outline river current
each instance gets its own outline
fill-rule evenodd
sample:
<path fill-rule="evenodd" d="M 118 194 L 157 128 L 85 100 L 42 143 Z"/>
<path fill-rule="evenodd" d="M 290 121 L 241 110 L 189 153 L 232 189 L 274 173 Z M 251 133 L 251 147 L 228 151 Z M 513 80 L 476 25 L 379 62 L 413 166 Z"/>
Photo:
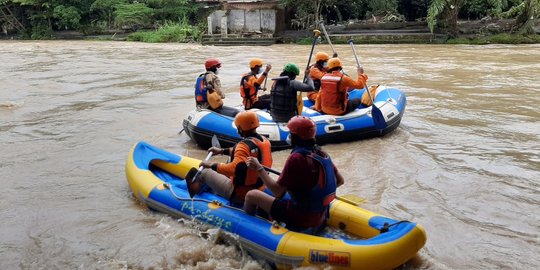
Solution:
<path fill-rule="evenodd" d="M 193 87 L 196 76 L 202 73 L 204 58 L 217 57 L 224 63 L 220 75 L 228 105 L 239 105 L 238 82 L 250 58 L 258 57 L 273 65 L 270 76 L 276 77 L 287 61 L 306 66 L 310 45 L 275 45 L 267 47 L 217 47 L 192 44 L 151 44 L 119 42 L 66 41 L 0 41 L 0 170 L 2 189 L 0 200 L 0 269 L 257 269 L 268 266 L 250 257 L 232 240 L 222 241 L 215 230 L 188 220 L 177 220 L 163 214 L 150 211 L 133 198 L 125 177 L 124 166 L 130 147 L 143 140 L 175 153 L 201 158 L 207 155 L 183 134 L 178 134 L 183 119 L 194 106 Z M 346 184 L 338 189 L 338 194 L 352 194 L 368 199 L 363 207 L 396 219 L 406 219 L 419 223 L 427 230 L 427 244 L 403 269 L 540 269 L 540 263 L 540 71 L 540 45 L 357 45 L 356 50 L 371 84 L 377 83 L 400 88 L 407 94 L 407 109 L 399 128 L 386 137 L 323 146 L 345 177 Z M 350 46 L 337 44 L 336 49 L 348 72 L 354 74 L 355 62 Z M 289 151 L 274 152 L 274 167 L 281 170 Z M 328 45 L 317 45 L 317 49 L 332 53 Z"/>

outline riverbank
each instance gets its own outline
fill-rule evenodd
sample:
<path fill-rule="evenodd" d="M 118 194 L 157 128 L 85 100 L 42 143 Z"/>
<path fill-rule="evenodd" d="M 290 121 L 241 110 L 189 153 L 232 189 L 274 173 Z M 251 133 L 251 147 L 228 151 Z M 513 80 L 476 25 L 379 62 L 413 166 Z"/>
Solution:
<path fill-rule="evenodd" d="M 458 21 L 458 38 L 449 38 L 444 29 L 438 29 L 435 33 L 431 33 L 426 22 L 400 22 L 370 23 L 362 22 L 343 24 L 329 25 L 325 26 L 334 44 L 345 44 L 351 39 L 358 44 L 490 44 L 529 44 L 540 43 L 540 23 L 537 23 L 535 28 L 536 34 L 532 35 L 525 35 L 513 33 L 512 28 L 513 20 L 491 19 L 471 21 Z M 162 42 L 171 38 L 159 39 L 159 31 L 143 31 L 134 32 L 120 29 L 116 30 L 112 29 L 99 34 L 87 35 L 77 31 L 56 31 L 52 38 L 59 40 L 102 40 L 125 41 Z M 196 41 L 190 38 L 190 42 L 199 42 L 205 45 L 250 45 L 258 45 L 257 39 L 265 39 L 268 46 L 268 34 L 259 36 L 255 35 L 249 37 L 253 42 L 245 42 L 245 36 L 230 34 L 225 43 L 220 35 L 214 35 L 215 42 L 207 42 L 208 35 L 199 35 Z M 275 34 L 270 43 L 276 43 L 311 44 L 313 31 L 307 30 L 288 30 Z M 14 35 L 8 36 L 4 35 L 0 39 L 19 39 Z M 143 37 L 153 35 L 152 39 Z M 163 35 L 170 36 L 169 31 Z"/>

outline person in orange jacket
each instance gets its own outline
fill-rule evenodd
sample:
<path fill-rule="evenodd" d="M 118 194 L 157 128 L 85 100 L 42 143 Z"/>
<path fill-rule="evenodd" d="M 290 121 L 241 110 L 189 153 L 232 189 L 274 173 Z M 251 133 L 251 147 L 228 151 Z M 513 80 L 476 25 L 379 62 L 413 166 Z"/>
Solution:
<path fill-rule="evenodd" d="M 255 58 L 251 59 L 249 63 L 251 71 L 242 75 L 240 86 L 240 93 L 243 100 L 243 104 L 246 110 L 254 108 L 263 109 L 270 109 L 270 99 L 271 99 L 269 94 L 258 96 L 258 90 L 267 90 L 261 88 L 261 86 L 268 75 L 268 73 L 271 69 L 271 65 L 267 64 L 264 73 L 262 69 L 263 63 L 261 59 Z M 260 77 L 257 76 L 262 73 Z"/>
<path fill-rule="evenodd" d="M 330 59 L 328 54 L 324 52 L 317 52 L 315 56 L 316 62 L 310 66 L 310 76 L 314 83 L 315 91 L 307 92 L 307 96 L 309 100 L 315 102 L 317 98 L 321 83 L 320 80 L 327 72 L 327 68 L 328 60 Z M 337 54 L 334 54 L 334 57 L 337 57 Z"/>
<path fill-rule="evenodd" d="M 242 111 L 237 114 L 234 121 L 239 133 L 243 140 L 237 143 L 234 147 L 223 149 L 224 148 L 211 147 L 208 151 L 216 155 L 220 154 L 229 155 L 231 162 L 227 163 L 216 163 L 208 161 L 201 161 L 200 166 L 204 167 L 197 179 L 190 179 L 193 175 L 188 174 L 186 181 L 189 193 L 192 197 L 200 191 L 202 184 L 206 184 L 217 194 L 230 200 L 233 204 L 242 205 L 247 192 L 253 189 L 264 190 L 265 186 L 256 171 L 247 167 L 246 161 L 249 156 L 255 158 L 268 167 L 272 166 L 271 144 L 267 138 L 257 133 L 256 130 L 259 125 L 259 120 L 257 114 L 251 111 Z"/>
<path fill-rule="evenodd" d="M 354 111 L 361 103 L 361 98 L 348 99 L 348 91 L 355 89 L 361 89 L 365 87 L 368 77 L 361 66 L 357 68 L 358 77 L 356 81 L 342 72 L 342 64 L 340 58 L 333 58 L 328 61 L 328 73 L 321 78 L 321 87 L 315 105 L 315 109 L 326 114 L 337 115 L 342 115 Z"/>

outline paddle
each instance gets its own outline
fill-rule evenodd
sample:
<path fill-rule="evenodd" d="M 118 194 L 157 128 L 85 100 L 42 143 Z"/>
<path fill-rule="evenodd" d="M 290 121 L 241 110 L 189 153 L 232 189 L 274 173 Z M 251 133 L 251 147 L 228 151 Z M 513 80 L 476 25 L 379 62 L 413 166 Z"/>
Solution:
<path fill-rule="evenodd" d="M 202 167 L 204 166 L 200 166 L 198 169 L 192 168 L 190 169 L 185 178 L 185 179 L 188 184 L 188 186 L 195 182 L 197 178 L 200 174 L 204 168 Z M 211 140 L 213 148 L 214 147 L 220 148 L 220 144 L 218 139 L 216 135 L 214 134 Z M 204 160 L 205 161 L 209 161 L 213 154 L 213 152 L 209 152 L 207 156 Z M 190 192 L 190 196 L 193 197 L 194 193 L 193 196 Z M 190 182 L 189 178 L 190 179 L 192 180 Z"/>
<path fill-rule="evenodd" d="M 366 201 L 366 199 L 358 197 L 358 196 L 352 194 L 348 194 L 343 196 L 337 196 L 336 194 L 336 199 L 337 199 L 355 206 L 359 206 L 360 205 Z M 262 165 L 265 170 L 274 174 L 279 175 L 282 173 L 278 171 L 268 167 Z"/>
<path fill-rule="evenodd" d="M 372 102 L 371 108 L 371 112 L 375 127 L 379 130 L 381 130 L 387 127 L 387 125 L 383 115 L 379 108 L 375 106 L 374 97 L 372 97 L 366 84 L 364 88 Z M 358 59 L 352 39 L 351 39 L 347 41 L 351 46 L 354 55 L 356 60 L 357 66 L 359 68 L 361 67 Z"/>
<path fill-rule="evenodd" d="M 325 36 L 327 40 L 327 41 L 331 47 L 332 51 L 333 51 L 333 55 L 336 56 L 337 54 L 333 45 L 325 28 L 323 21 L 321 20 L 319 23 L 321 29 L 322 29 Z"/>
<path fill-rule="evenodd" d="M 307 69 L 309 68 L 312 56 L 317 40 L 320 35 L 320 31 L 316 29 L 314 31 L 314 38 L 312 44 L 311 50 L 309 56 L 306 68 Z M 297 111 L 298 115 L 302 115 L 303 105 L 302 92 L 299 92 L 298 96 L 297 97 Z M 303 81 L 305 83 L 307 78 L 306 74 Z"/>

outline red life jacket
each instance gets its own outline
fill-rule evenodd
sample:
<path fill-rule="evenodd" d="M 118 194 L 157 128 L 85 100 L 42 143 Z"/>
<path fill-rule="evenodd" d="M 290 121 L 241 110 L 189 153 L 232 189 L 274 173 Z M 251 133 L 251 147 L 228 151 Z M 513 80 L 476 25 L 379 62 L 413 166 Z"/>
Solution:
<path fill-rule="evenodd" d="M 230 200 L 236 203 L 243 202 L 248 191 L 254 189 L 264 190 L 265 188 L 263 181 L 259 178 L 257 170 L 248 169 L 245 161 L 237 164 L 233 181 L 234 189 Z M 243 140 L 239 143 L 244 143 L 249 147 L 252 157 L 256 157 L 261 164 L 268 167 L 272 167 L 271 143 L 266 137 L 262 136 L 262 141 L 254 137 L 250 137 Z M 231 160 L 234 160 L 234 153 L 236 146 L 232 150 Z"/>
<path fill-rule="evenodd" d="M 341 82 L 344 75 L 343 73 L 332 72 L 325 75 L 321 78 L 321 88 L 319 94 L 318 101 L 320 101 L 320 110 L 326 114 L 339 115 L 343 114 L 346 110 L 347 106 L 348 95 L 347 91 L 340 91 L 339 87 Z"/>

